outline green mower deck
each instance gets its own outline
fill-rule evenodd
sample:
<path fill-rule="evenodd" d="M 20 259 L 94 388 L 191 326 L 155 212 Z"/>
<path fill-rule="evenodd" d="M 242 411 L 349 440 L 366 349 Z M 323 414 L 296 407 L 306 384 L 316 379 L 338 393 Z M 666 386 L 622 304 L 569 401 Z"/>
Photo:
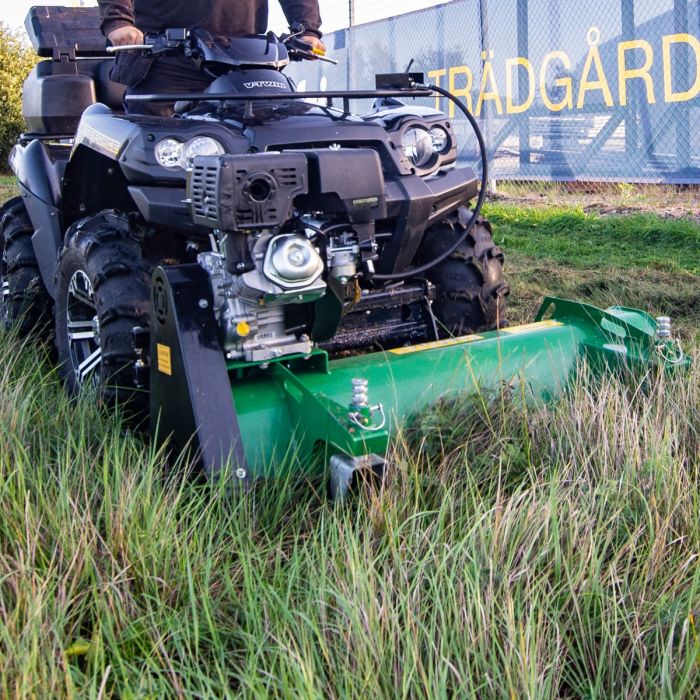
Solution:
<path fill-rule="evenodd" d="M 178 451 L 189 447 L 196 452 L 207 473 L 216 474 L 228 464 L 241 480 L 275 476 L 313 464 L 329 467 L 335 492 L 343 493 L 357 470 L 380 468 L 392 436 L 408 419 L 441 398 L 494 390 L 506 385 L 517 395 L 547 401 L 561 395 L 584 365 L 594 372 L 684 368 L 690 361 L 670 338 L 659 337 L 656 321 L 644 312 L 615 306 L 604 311 L 589 305 L 547 297 L 533 323 L 501 330 L 332 360 L 320 349 L 307 356 L 288 356 L 266 363 L 227 362 L 217 342 L 211 314 L 201 313 L 206 300 L 206 280 L 191 266 L 158 269 L 154 276 L 154 290 L 160 290 L 160 313 L 156 297 L 151 352 L 151 405 L 152 427 L 161 442 L 169 438 Z"/>

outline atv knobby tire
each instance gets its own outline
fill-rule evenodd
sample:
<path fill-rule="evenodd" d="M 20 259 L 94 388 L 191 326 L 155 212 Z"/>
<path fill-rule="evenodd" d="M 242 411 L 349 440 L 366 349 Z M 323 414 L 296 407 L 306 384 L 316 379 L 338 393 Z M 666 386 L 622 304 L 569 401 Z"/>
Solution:
<path fill-rule="evenodd" d="M 137 358 L 133 347 L 132 330 L 135 326 L 147 326 L 149 319 L 149 295 L 150 269 L 143 257 L 140 235 L 127 216 L 108 211 L 79 221 L 68 230 L 64 247 L 59 258 L 56 277 L 56 339 L 61 375 L 70 393 L 76 395 L 85 387 L 96 388 L 103 403 L 109 406 L 117 404 L 128 409 L 130 415 L 139 415 L 147 408 L 147 394 L 135 387 L 134 364 Z"/>
<path fill-rule="evenodd" d="M 31 240 L 34 231 L 22 199 L 18 196 L 8 201 L 0 211 L 0 250 L 2 254 L 0 265 L 0 288 L 2 292 L 0 299 L 0 325 L 6 330 L 13 330 L 21 337 L 26 337 L 32 333 L 48 326 L 52 302 L 42 280 Z"/>
<path fill-rule="evenodd" d="M 509 289 L 504 277 L 504 254 L 494 243 L 490 224 L 484 219 L 479 219 L 472 230 L 452 254 L 427 273 L 428 280 L 434 284 L 436 296 L 432 308 L 438 321 L 441 336 L 459 335 L 496 329 L 505 325 L 506 299 Z M 421 245 L 420 261 L 424 262 L 435 258 L 449 248 L 465 230 L 457 220 L 444 222 L 426 232 L 425 238 Z"/>

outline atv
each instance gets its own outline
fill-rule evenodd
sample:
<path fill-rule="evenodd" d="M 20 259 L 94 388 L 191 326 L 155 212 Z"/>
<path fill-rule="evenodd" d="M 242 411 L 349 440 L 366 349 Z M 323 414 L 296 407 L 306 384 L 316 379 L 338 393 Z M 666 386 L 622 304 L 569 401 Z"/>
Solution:
<path fill-rule="evenodd" d="M 132 414 L 149 413 L 152 433 L 179 451 L 189 448 L 209 475 L 232 465 L 239 480 L 266 475 L 299 454 L 322 454 L 336 492 L 344 493 L 358 470 L 382 471 L 388 436 L 405 413 L 453 386 L 465 391 L 464 353 L 468 343 L 484 341 L 488 358 L 478 381 L 499 381 L 503 357 L 512 357 L 510 373 L 517 372 L 528 342 L 541 345 L 553 328 L 567 331 L 551 340 L 551 349 L 563 352 L 572 327 L 554 317 L 520 333 L 505 327 L 504 257 L 480 211 L 486 189 L 485 148 L 473 116 L 447 91 L 424 85 L 420 73 L 378 75 L 375 90 L 299 93 L 283 70 L 291 60 L 319 59 L 293 35 L 214 38 L 201 30 L 174 29 L 147 37 L 143 46 L 125 48 L 153 56 L 183 54 L 213 78 L 204 93 L 131 96 L 127 102 L 175 102 L 171 118 L 125 113 L 122 88 L 108 79 L 113 56 L 98 31 L 97 10 L 38 6 L 30 11 L 26 28 L 41 60 L 24 86 L 24 113 L 28 128 L 9 158 L 22 195 L 2 207 L 2 320 L 21 334 L 48 334 L 50 315 L 62 378 L 71 394 L 95 388 L 104 404 L 126 406 Z M 458 146 L 452 124 L 444 112 L 406 101 L 435 95 L 436 91 L 453 100 L 475 129 L 482 154 L 482 176 L 457 162 Z M 630 342 L 656 343 L 656 328 L 627 310 L 600 312 L 613 318 Z M 542 357 L 542 381 L 551 383 L 571 374 L 577 350 L 559 373 L 551 370 L 551 358 Z M 375 101 L 367 114 L 354 115 L 350 105 L 367 97 Z M 572 305 L 563 309 L 590 327 L 593 311 L 574 312 Z M 370 385 L 385 393 L 381 403 L 370 402 Z"/>

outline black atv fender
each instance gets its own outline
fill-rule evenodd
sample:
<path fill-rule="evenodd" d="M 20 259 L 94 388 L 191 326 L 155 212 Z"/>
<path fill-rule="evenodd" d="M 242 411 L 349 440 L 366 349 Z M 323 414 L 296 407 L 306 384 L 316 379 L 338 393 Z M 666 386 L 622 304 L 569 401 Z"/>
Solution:
<path fill-rule="evenodd" d="M 66 168 L 63 183 L 63 218 L 64 230 L 77 220 L 106 209 L 129 211 L 135 210 L 136 206 L 128 191 L 127 178 L 122 169 L 120 156 L 139 128 L 127 120 L 118 118 L 113 111 L 104 105 L 97 103 L 86 109 L 78 126 L 70 159 Z"/>
<path fill-rule="evenodd" d="M 38 140 L 33 140 L 26 146 L 15 146 L 10 162 L 17 177 L 19 189 L 34 229 L 32 243 L 43 282 L 50 295 L 54 298 L 54 271 L 59 248 L 62 241 L 61 192 L 61 178 L 64 162 L 52 160 L 44 143 Z"/>

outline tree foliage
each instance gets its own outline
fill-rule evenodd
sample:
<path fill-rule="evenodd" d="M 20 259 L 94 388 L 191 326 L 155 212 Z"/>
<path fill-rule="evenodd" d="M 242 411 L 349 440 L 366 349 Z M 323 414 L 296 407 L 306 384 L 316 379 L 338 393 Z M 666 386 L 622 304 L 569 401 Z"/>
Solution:
<path fill-rule="evenodd" d="M 22 32 L 10 28 L 4 23 L 0 21 L 0 172 L 7 170 L 7 157 L 18 136 L 26 126 L 22 117 L 22 84 L 36 62 L 37 58 Z"/>

